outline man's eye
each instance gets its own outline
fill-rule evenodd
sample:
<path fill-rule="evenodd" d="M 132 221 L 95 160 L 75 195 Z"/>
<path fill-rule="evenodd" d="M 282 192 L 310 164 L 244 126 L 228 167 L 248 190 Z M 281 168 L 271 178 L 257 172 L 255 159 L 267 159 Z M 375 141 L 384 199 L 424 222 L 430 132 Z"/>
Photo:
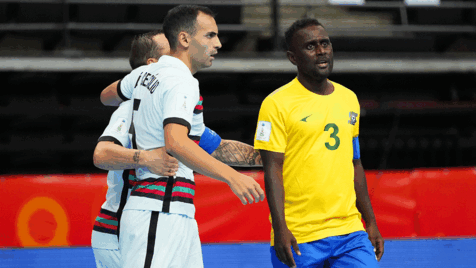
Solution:
<path fill-rule="evenodd" d="M 308 51 L 309 50 L 310 50 L 314 49 L 314 45 L 310 44 L 307 46 Z"/>

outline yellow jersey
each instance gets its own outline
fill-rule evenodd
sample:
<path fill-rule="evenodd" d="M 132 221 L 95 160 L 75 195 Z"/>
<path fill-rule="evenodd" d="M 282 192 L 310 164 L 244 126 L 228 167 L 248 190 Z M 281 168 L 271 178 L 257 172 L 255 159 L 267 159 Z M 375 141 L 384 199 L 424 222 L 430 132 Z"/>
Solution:
<path fill-rule="evenodd" d="M 265 98 L 260 109 L 254 145 L 255 149 L 284 153 L 283 180 L 285 195 L 285 218 L 287 226 L 300 244 L 334 236 L 347 234 L 357 231 L 364 230 L 360 214 L 356 207 L 356 196 L 354 188 L 353 139 L 359 135 L 360 107 L 355 93 L 340 84 L 330 81 L 334 87 L 334 91 L 328 95 L 315 94 L 307 89 L 296 78 L 289 83 L 276 90 Z M 274 233 L 272 229 L 271 234 L 271 245 L 274 245 Z"/>

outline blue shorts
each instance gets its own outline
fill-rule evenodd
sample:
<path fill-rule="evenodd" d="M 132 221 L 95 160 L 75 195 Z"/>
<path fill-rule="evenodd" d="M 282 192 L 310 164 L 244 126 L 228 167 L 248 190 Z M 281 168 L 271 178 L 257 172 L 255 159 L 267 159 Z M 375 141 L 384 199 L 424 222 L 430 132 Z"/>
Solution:
<path fill-rule="evenodd" d="M 378 268 L 379 266 L 371 243 L 366 232 L 362 231 L 358 231 L 350 234 L 330 237 L 315 241 L 306 243 L 298 244 L 302 256 L 299 256 L 292 250 L 295 263 L 298 268 L 336 268 L 341 267 L 364 268 Z M 280 262 L 276 255 L 274 247 L 271 247 L 271 260 L 274 268 L 286 268 L 288 266 Z"/>

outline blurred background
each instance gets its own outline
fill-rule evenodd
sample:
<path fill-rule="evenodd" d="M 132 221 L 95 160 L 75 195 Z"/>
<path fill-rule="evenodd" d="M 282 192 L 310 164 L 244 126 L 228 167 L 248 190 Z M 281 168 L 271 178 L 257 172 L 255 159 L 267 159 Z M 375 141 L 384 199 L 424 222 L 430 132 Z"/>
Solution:
<path fill-rule="evenodd" d="M 223 46 L 212 67 L 196 74 L 204 99 L 205 123 L 224 138 L 238 140 L 252 144 L 260 105 L 266 95 L 294 78 L 297 70 L 286 58 L 283 41 L 284 30 L 295 20 L 306 16 L 316 18 L 324 24 L 329 32 L 335 53 L 335 66 L 331 79 L 353 90 L 358 96 L 362 106 L 361 147 L 364 167 L 368 169 L 408 169 L 419 167 L 474 166 L 476 157 L 476 74 L 476 1 L 442 1 L 436 6 L 407 5 L 402 1 L 366 1 L 361 5 L 338 5 L 346 1 L 310 0 L 306 1 L 234 0 L 221 1 L 83 0 L 45 0 L 17 1 L 1 0 L 0 5 L 0 79 L 3 85 L 0 106 L 3 129 L 0 135 L 0 149 L 7 157 L 1 164 L 2 173 L 53 173 L 96 172 L 91 159 L 96 140 L 107 124 L 113 108 L 102 106 L 99 100 L 101 90 L 130 71 L 127 59 L 133 35 L 160 28 L 167 10 L 180 3 L 203 3 L 215 10 Z"/>
<path fill-rule="evenodd" d="M 0 135 L 0 150 L 4 156 L 0 164 L 4 196 L 10 197 L 16 194 L 5 186 L 10 178 L 31 178 L 30 174 L 82 174 L 105 173 L 93 166 L 92 156 L 96 143 L 115 108 L 101 106 L 99 95 L 102 89 L 129 73 L 128 55 L 133 35 L 161 28 L 164 16 L 169 9 L 179 4 L 204 4 L 216 12 L 222 46 L 211 68 L 196 73 L 204 100 L 205 124 L 226 139 L 235 139 L 252 145 L 260 104 L 269 93 L 296 77 L 296 69 L 286 58 L 283 38 L 285 30 L 297 19 L 305 17 L 317 18 L 328 30 L 334 49 L 334 71 L 330 79 L 352 89 L 357 95 L 361 105 L 360 141 L 363 164 L 375 184 L 369 186 L 375 211 L 380 207 L 374 185 L 382 186 L 381 174 L 405 174 L 398 179 L 419 176 L 435 178 L 415 170 L 428 169 L 438 178 L 451 175 L 448 181 L 438 186 L 439 181 L 433 181 L 435 199 L 444 198 L 437 193 L 444 187 L 450 189 L 461 179 L 465 182 L 457 187 L 466 191 L 459 201 L 447 206 L 450 213 L 457 206 L 467 217 L 459 221 L 466 225 L 476 223 L 476 217 L 468 213 L 469 204 L 475 204 L 475 193 L 476 129 L 476 2 L 460 0 L 301 0 L 173 0 L 0 0 L 0 74 L 1 88 L 0 109 L 2 128 Z M 406 234 L 388 235 L 392 237 L 414 237 L 414 230 Z M 460 235 L 471 236 L 476 235 L 473 230 Z M 393 201 L 380 196 L 383 203 Z M 465 175 L 453 175 L 462 171 Z"/>

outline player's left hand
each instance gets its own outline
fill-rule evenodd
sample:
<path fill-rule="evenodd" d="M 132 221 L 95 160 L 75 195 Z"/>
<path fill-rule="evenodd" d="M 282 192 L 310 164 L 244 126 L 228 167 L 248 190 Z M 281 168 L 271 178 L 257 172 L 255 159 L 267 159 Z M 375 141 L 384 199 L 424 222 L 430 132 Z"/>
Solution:
<path fill-rule="evenodd" d="M 366 230 L 368 234 L 369 239 L 374 247 L 377 260 L 380 261 L 382 256 L 383 256 L 384 250 L 384 241 L 380 233 L 376 224 L 371 224 L 366 227 Z"/>
<path fill-rule="evenodd" d="M 179 167 L 177 159 L 167 154 L 164 146 L 160 148 L 148 151 L 142 151 L 142 159 L 145 165 L 149 170 L 151 172 L 158 175 L 165 176 L 175 176 L 177 171 Z"/>

